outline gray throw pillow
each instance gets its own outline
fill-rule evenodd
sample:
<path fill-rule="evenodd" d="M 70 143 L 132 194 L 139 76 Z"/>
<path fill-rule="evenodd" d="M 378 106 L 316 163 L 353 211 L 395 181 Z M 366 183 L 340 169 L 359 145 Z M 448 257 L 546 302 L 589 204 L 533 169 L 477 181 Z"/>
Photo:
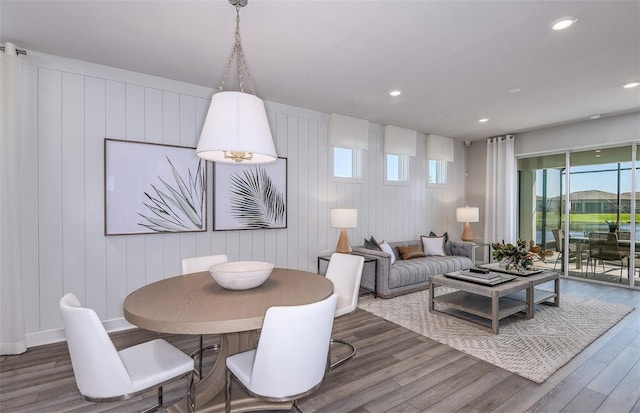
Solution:
<path fill-rule="evenodd" d="M 381 249 L 378 244 L 372 236 L 370 240 L 364 239 L 364 244 L 366 249 L 381 251 Z"/>

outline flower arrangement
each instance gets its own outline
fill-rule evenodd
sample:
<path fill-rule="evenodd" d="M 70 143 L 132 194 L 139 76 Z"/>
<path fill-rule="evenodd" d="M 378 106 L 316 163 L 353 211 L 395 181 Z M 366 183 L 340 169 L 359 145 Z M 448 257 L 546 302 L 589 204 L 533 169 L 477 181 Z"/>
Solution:
<path fill-rule="evenodd" d="M 533 261 L 537 258 L 540 251 L 540 248 L 535 245 L 534 241 L 527 242 L 523 240 L 518 240 L 515 245 L 508 243 L 495 243 L 491 244 L 493 251 L 492 256 L 497 261 L 505 260 L 505 269 L 515 271 L 525 271 L 529 266 L 533 265 Z"/>

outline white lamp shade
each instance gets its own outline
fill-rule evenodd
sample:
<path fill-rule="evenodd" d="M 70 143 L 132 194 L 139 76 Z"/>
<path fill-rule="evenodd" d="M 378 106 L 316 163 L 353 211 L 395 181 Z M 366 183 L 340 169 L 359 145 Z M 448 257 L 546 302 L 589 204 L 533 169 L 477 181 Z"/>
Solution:
<path fill-rule="evenodd" d="M 358 223 L 358 210 L 356 209 L 342 208 L 330 209 L 330 226 L 334 228 L 356 228 Z"/>
<path fill-rule="evenodd" d="M 456 210 L 456 218 L 457 222 L 479 222 L 479 208 L 475 207 L 470 207 L 458 207 Z"/>
<path fill-rule="evenodd" d="M 253 153 L 253 158 L 242 163 L 269 163 L 277 161 L 277 156 L 263 101 L 255 95 L 236 91 L 223 91 L 213 95 L 196 150 L 197 156 L 210 161 L 231 163 L 237 161 L 225 157 L 225 151 Z"/>

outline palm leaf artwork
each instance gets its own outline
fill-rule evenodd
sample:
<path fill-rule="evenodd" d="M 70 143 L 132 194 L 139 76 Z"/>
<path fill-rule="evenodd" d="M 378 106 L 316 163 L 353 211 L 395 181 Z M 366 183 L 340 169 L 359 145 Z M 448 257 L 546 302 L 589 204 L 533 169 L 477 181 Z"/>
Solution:
<path fill-rule="evenodd" d="M 146 221 L 137 224 L 145 227 L 154 232 L 174 232 L 179 231 L 202 230 L 204 223 L 204 210 L 206 186 L 204 177 L 205 169 L 202 164 L 202 160 L 199 160 L 195 174 L 189 169 L 186 183 L 168 156 L 166 158 L 171 168 L 174 184 L 170 184 L 157 175 L 157 179 L 163 184 L 159 186 L 152 184 L 153 192 L 145 192 L 147 201 L 143 203 L 147 210 L 147 214 L 137 213 Z"/>
<path fill-rule="evenodd" d="M 286 218 L 286 204 L 285 195 L 280 192 L 265 169 L 260 166 L 243 170 L 242 173 L 235 173 L 230 176 L 229 198 L 231 215 L 241 224 L 250 229 L 273 228 L 285 227 Z"/>

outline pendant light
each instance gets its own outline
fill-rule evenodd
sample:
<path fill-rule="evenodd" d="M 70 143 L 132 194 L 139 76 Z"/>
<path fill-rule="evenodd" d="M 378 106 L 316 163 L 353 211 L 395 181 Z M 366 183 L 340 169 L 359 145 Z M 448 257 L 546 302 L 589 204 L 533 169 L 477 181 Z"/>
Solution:
<path fill-rule="evenodd" d="M 277 156 L 263 101 L 256 96 L 243 53 L 239 25 L 239 9 L 247 5 L 247 0 L 229 0 L 230 4 L 236 7 L 236 20 L 235 43 L 225 69 L 224 75 L 219 87 L 219 91 L 212 96 L 211 102 L 196 150 L 196 155 L 204 159 L 216 162 L 251 164 L 269 163 L 277 161 Z M 235 58 L 236 64 L 236 71 L 237 91 L 224 91 L 223 88 Z M 244 81 L 248 81 L 251 93 L 244 93 Z"/>

